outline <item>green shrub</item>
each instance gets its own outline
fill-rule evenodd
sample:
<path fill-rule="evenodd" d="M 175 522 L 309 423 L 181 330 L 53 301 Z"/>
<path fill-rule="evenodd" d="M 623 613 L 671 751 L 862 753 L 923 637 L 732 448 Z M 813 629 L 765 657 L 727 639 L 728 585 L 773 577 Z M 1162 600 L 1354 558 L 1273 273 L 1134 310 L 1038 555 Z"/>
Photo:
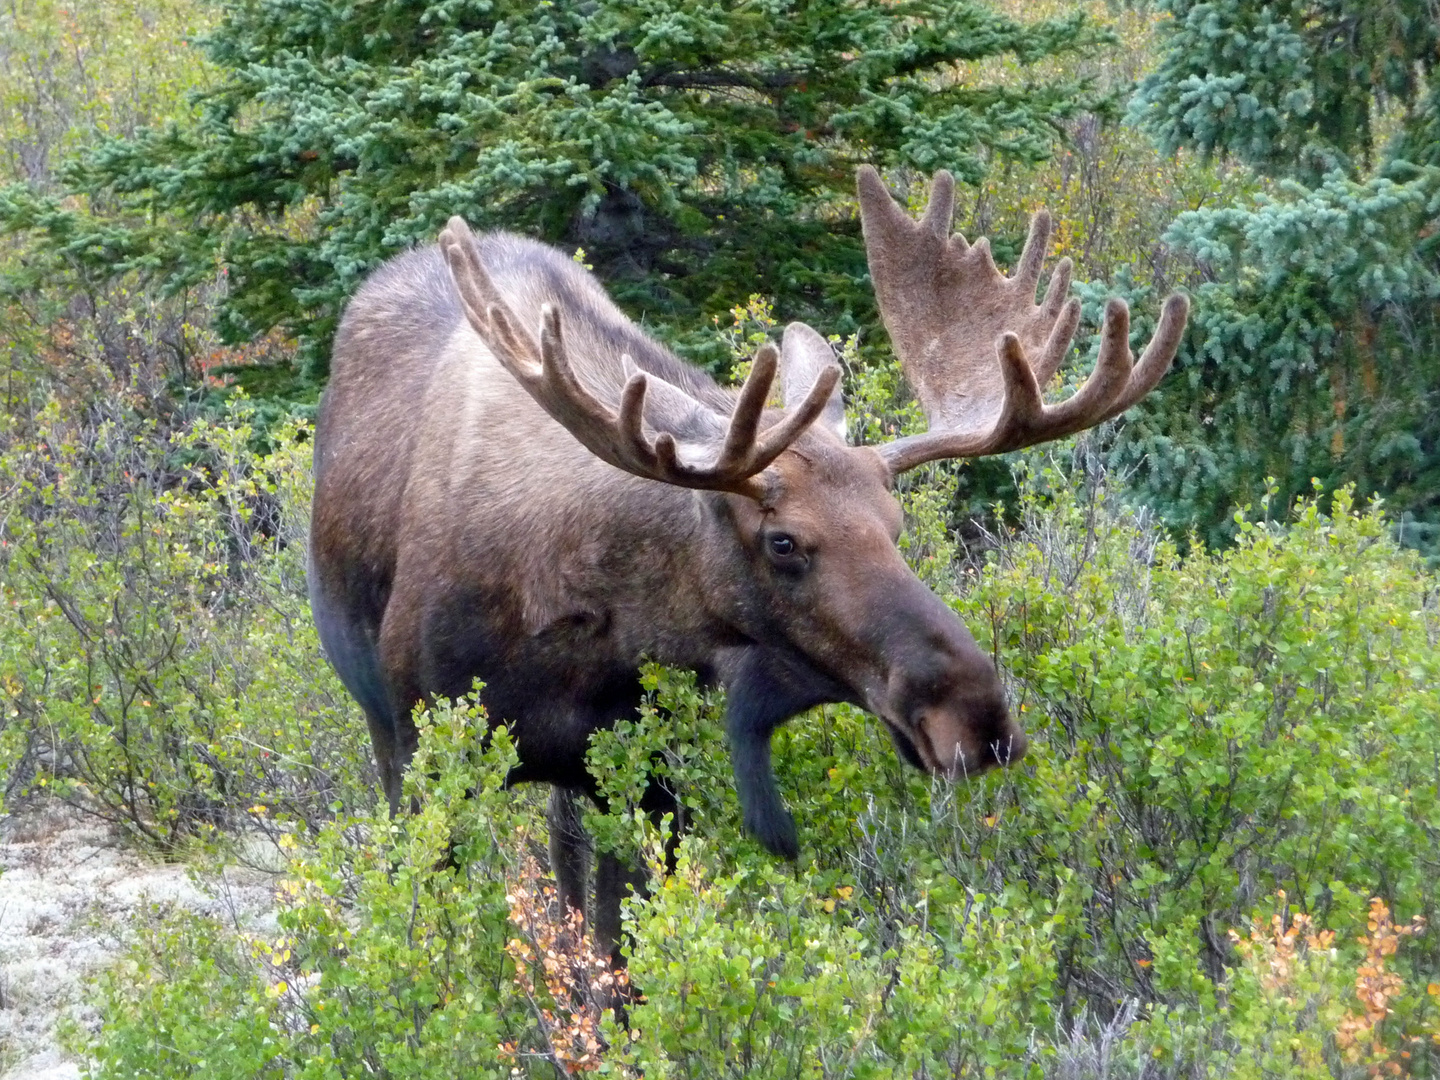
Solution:
<path fill-rule="evenodd" d="M 855 708 L 828 706 L 789 724 L 776 737 L 776 769 L 802 832 L 798 863 L 778 864 L 744 836 L 721 742 L 722 699 L 683 673 L 647 668 L 648 700 L 636 718 L 594 738 L 590 762 L 610 809 L 589 814 L 596 843 L 648 861 L 654 888 L 627 903 L 630 969 L 640 994 L 624 1031 L 598 1019 L 594 988 L 521 971 L 526 956 L 568 956 L 574 939 L 526 865 L 544 835 L 530 802 L 499 790 L 506 740 L 498 735 L 478 766 L 475 710 L 438 708 L 411 776 L 423 809 L 392 824 L 379 815 L 333 822 L 315 843 L 295 834 L 281 941 L 289 1013 L 271 1013 L 275 1076 L 330 1075 L 316 1063 L 339 1047 L 383 1076 L 435 1076 L 463 1061 L 475 1075 L 550 1075 L 567 1060 L 556 1047 L 594 1043 L 588 1063 L 625 1076 L 1044 1076 L 1364 1075 L 1373 1066 L 1435 1076 L 1439 963 L 1428 933 L 1383 952 L 1373 896 L 1385 898 L 1397 928 L 1436 917 L 1434 855 L 1437 845 L 1436 582 L 1390 540 L 1384 518 L 1337 495 L 1329 515 L 1307 503 L 1287 526 L 1242 517 L 1234 550 L 1180 557 L 1143 516 L 1044 471 L 1024 480 L 1023 519 L 953 574 L 970 585 L 952 604 L 1003 661 L 1033 744 L 1023 765 L 960 785 L 937 783 L 899 763 L 879 725 Z M 160 977 L 106 983 L 99 1052 L 134 1044 L 178 1006 L 139 997 Z M 647 771 L 677 792 L 687 830 L 674 876 L 663 877 L 662 835 L 638 810 Z M 1294 948 L 1284 985 L 1271 976 L 1286 929 L 1309 927 L 1324 946 Z M 161 928 L 137 947 L 176 966 L 166 978 L 217 977 L 181 962 Z M 186 1024 L 238 1041 L 218 1009 Z M 1384 1022 L 1361 1025 L 1383 982 Z M 269 992 L 251 964 L 251 998 Z M 540 911 L 544 934 L 515 911 Z"/>
<path fill-rule="evenodd" d="M 1009 545 L 960 606 L 961 613 L 1019 676 L 1017 690 L 1030 727 L 1047 747 L 1014 779 L 1019 811 L 996 829 L 1014 874 L 1044 886 L 1057 858 L 1087 881 L 1086 950 L 1105 945 L 1107 981 L 1130 992 L 1172 994 L 1192 984 L 1196 962 L 1215 977 L 1225 957 L 1224 929 L 1239 923 L 1260 899 L 1283 887 L 1305 911 L 1354 923 L 1371 892 L 1384 891 L 1404 915 L 1435 913 L 1433 875 L 1417 853 L 1434 849 L 1440 819 L 1435 772 L 1436 584 L 1390 542 L 1380 513 L 1354 511 L 1345 492 L 1336 493 L 1330 516 L 1305 503 L 1288 528 L 1240 519 L 1240 541 L 1232 551 L 1183 559 L 1137 524 L 1095 529 L 1104 506 L 1074 502 L 1061 490 L 1054 510 L 1031 525 L 1032 542 Z"/>
<path fill-rule="evenodd" d="M 592 760 L 613 798 L 618 779 L 655 760 L 695 823 L 676 878 L 636 907 L 632 972 L 649 997 L 632 1022 L 655 1037 L 636 1060 L 658 1075 L 858 1075 L 994 1068 L 1021 1076 L 1059 1052 L 1050 1041 L 1083 1014 L 1108 1020 L 1126 998 L 1148 1003 L 1129 1049 L 1175 1068 L 1240 1054 L 1258 1032 L 1296 1022 L 1229 996 L 1234 955 L 1227 932 L 1285 889 L 1296 912 L 1341 930 L 1335 1003 L 1364 957 L 1351 944 L 1373 893 L 1390 897 L 1401 917 L 1436 915 L 1432 851 L 1437 850 L 1436 583 L 1392 544 L 1379 512 L 1356 512 L 1342 491 L 1329 516 L 1307 503 L 1288 528 L 1241 519 L 1235 550 L 1181 558 L 1142 517 L 1108 506 L 1102 491 L 1041 490 L 1032 482 L 1022 527 L 971 571 L 975 584 L 954 606 L 1008 667 L 1034 749 L 1023 767 L 958 787 L 935 785 L 898 765 L 877 726 L 855 710 L 833 706 L 791 724 L 777 737 L 777 764 L 806 846 L 796 870 L 777 869 L 742 838 L 722 759 L 691 748 L 715 745 L 719 704 L 702 700 L 684 678 L 652 671 L 650 681 L 668 707 L 596 738 Z M 1411 993 L 1394 1002 L 1396 1041 L 1433 1025 L 1433 999 Z M 1436 949 L 1421 938 L 1401 958 L 1404 985 L 1423 988 L 1437 976 Z M 1408 1067 L 1434 1067 L 1418 1047 Z"/>
<path fill-rule="evenodd" d="M 462 704 L 420 717 L 423 741 L 409 780 L 420 809 L 392 821 L 380 800 L 366 813 L 336 816 L 302 849 L 288 832 L 281 844 L 293 853 L 280 887 L 281 909 L 275 933 L 243 935 L 215 920 L 158 911 L 125 958 L 97 981 L 95 999 L 106 1022 L 98 1037 L 72 1035 L 74 1048 L 89 1058 L 90 1077 L 339 1077 L 363 1075 L 450 1080 L 457 1076 L 513 1076 L 504 1046 L 529 1063 L 537 1030 L 530 1004 L 518 990 L 506 944 L 517 932 L 508 920 L 507 879 L 515 879 L 528 844 L 543 844 L 543 820 L 533 805 L 502 789 L 515 753 L 503 729 L 479 750 L 486 717 L 474 704 Z"/>
<path fill-rule="evenodd" d="M 601 1015 L 610 991 L 537 869 L 543 833 L 532 800 L 500 790 L 509 744 L 498 734 L 482 752 L 483 717 L 472 707 L 437 707 L 410 778 L 421 810 L 391 823 L 377 806 L 361 725 L 318 654 L 300 586 L 306 475 L 301 427 L 276 430 L 261 454 L 242 408 L 231 425 L 53 405 L 4 443 L 5 636 L 0 641 L 11 775 L 96 808 L 163 846 L 245 822 L 263 825 L 289 859 L 280 932 L 250 939 L 192 917 L 157 917 L 97 995 L 105 1027 L 87 1047 L 99 1076 L 209 1074 L 219 1046 L 238 1075 L 541 1075 L 603 1067 L 620 1076 L 1222 1076 L 1359 1075 L 1376 1066 L 1435 1076 L 1440 949 L 1423 933 L 1376 959 L 1377 896 L 1402 928 L 1437 916 L 1437 581 L 1394 543 L 1379 509 L 1356 510 L 1348 492 L 1301 505 L 1288 525 L 1241 513 L 1231 550 L 1181 554 L 1145 513 L 1122 506 L 1092 469 L 1076 482 L 1033 452 L 1021 459 L 1019 517 L 967 555 L 945 528 L 954 469 L 914 475 L 904 487 L 907 557 L 997 656 L 1033 745 L 1023 765 L 960 785 L 937 783 L 899 762 L 880 724 L 853 707 L 825 706 L 776 733 L 776 771 L 801 829 L 802 859 L 778 865 L 744 834 L 723 747 L 723 697 L 686 674 L 649 666 L 640 713 L 593 738 L 589 764 L 609 809 L 587 815 L 594 843 L 650 865 L 653 889 L 628 903 L 630 965 L 639 992 L 623 1029 Z M 675 791 L 685 832 L 674 876 L 664 877 L 662 833 L 639 810 L 649 776 Z M 857 380 L 865 434 L 908 422 L 879 369 Z M 1286 931 L 1303 926 L 1334 936 L 1284 955 Z M 755 304 L 737 315 L 737 337 L 769 317 Z M 1376 985 L 1384 988 L 1383 1020 L 1369 1024 Z"/>
<path fill-rule="evenodd" d="M 5 792 L 47 790 L 102 815 L 161 849 L 248 818 L 264 825 L 278 812 L 317 825 L 337 800 L 350 806 L 368 786 L 368 750 L 345 691 L 322 659 L 303 590 L 304 526 L 309 500 L 309 447 L 303 426 L 275 430 L 270 453 L 256 452 L 243 401 L 225 424 L 148 413 L 129 395 L 103 393 L 82 407 L 68 408 L 55 399 L 29 424 L 10 424 L 0 445 L 0 737 Z"/>
<path fill-rule="evenodd" d="M 61 3 L 56 0 L 19 0 L 0 13 L 0 36 L 5 42 L 5 60 L 0 66 L 0 177 L 47 189 L 66 155 L 106 137 L 133 135 L 141 127 L 187 117 L 186 96 L 210 82 L 213 70 L 186 45 L 215 20 L 210 6 L 183 0 L 115 0 Z"/>

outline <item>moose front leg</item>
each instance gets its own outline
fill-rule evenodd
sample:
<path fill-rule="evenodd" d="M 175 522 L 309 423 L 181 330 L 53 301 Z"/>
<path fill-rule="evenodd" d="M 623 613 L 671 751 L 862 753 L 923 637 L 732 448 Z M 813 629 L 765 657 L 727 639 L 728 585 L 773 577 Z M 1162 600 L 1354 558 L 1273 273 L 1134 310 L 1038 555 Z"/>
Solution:
<path fill-rule="evenodd" d="M 798 836 L 793 817 L 786 808 L 774 776 L 771 760 L 771 738 L 774 730 L 791 717 L 822 702 L 842 700 L 845 695 L 825 677 L 774 652 L 757 648 L 746 651 L 726 679 L 727 702 L 726 719 L 734 775 L 745 827 L 770 851 L 792 861 L 799 856 Z"/>
<path fill-rule="evenodd" d="M 571 908 L 582 913 L 593 936 L 597 955 L 609 957 L 614 968 L 623 968 L 621 903 L 627 894 L 647 895 L 645 870 L 633 867 L 609 851 L 603 851 L 594 856 L 594 903 L 586 904 L 592 859 L 592 844 L 584 829 L 580 791 L 552 785 L 547 811 L 551 867 L 561 899 Z M 673 872 L 681 827 L 678 802 L 669 790 L 652 780 L 642 798 L 641 808 L 657 826 L 666 814 L 672 815 L 672 829 L 665 849 L 666 872 Z"/>
<path fill-rule="evenodd" d="M 547 809 L 550 861 L 560 898 L 569 907 L 585 915 L 591 849 L 589 839 L 584 830 L 578 792 L 556 785 L 551 788 Z"/>

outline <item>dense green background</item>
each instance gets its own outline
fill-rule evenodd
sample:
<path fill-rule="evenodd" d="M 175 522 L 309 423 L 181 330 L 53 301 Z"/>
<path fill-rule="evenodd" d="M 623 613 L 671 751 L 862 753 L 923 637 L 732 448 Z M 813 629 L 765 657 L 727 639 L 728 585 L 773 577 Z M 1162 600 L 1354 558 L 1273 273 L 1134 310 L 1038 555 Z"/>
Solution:
<path fill-rule="evenodd" d="M 1312 477 L 1387 497 L 1404 543 L 1440 555 L 1440 389 L 1436 218 L 1440 215 L 1440 96 L 1430 85 L 1440 32 L 1430 4 L 1181 3 L 1118 15 L 1052 2 L 1025 24 L 984 3 L 548 3 L 275 3 L 222 5 L 204 42 L 209 62 L 165 91 L 200 84 L 189 106 L 147 125 L 136 107 L 67 154 L 32 152 L 29 182 L 0 194 L 0 221 L 31 248 L 25 268 L 10 267 L 9 294 L 31 299 L 64 268 L 94 289 L 124 273 L 165 295 L 199 295 L 221 343 L 240 347 L 272 333 L 294 338 L 294 352 L 234 374 L 253 393 L 276 402 L 312 403 L 326 372 L 329 340 L 345 300 L 368 270 L 394 251 L 431 237 L 450 213 L 579 248 L 630 312 L 694 359 L 724 371 L 729 355 L 715 327 L 752 293 L 771 300 L 780 321 L 800 316 L 840 335 L 859 331 L 866 362 L 884 362 L 850 190 L 856 163 L 879 163 L 903 192 L 940 166 L 962 178 L 961 228 L 990 232 L 1000 254 L 1013 253 L 1029 209 L 1046 200 L 1073 214 L 1058 247 L 1079 258 L 1096 316 L 1104 293 L 1119 291 L 1139 308 L 1138 341 L 1163 289 L 1189 287 L 1197 304 L 1177 375 L 1119 433 L 1107 432 L 1108 457 L 1172 526 L 1220 543 L 1230 536 L 1229 507 L 1256 498 L 1273 475 L 1287 500 L 1307 492 Z M 956 524 L 1013 490 L 1001 469 L 984 465 L 963 480 Z"/>
<path fill-rule="evenodd" d="M 135 844 L 207 870 L 265 849 L 282 895 L 280 925 L 246 936 L 213 920 L 156 911 L 91 993 L 104 1024 L 69 1041 L 101 1077 L 554 1076 L 568 1056 L 645 1077 L 1435 1077 L 1440 1049 L 1440 941 L 1413 918 L 1440 919 L 1440 585 L 1424 560 L 1440 557 L 1440 98 L 1433 4 L 1405 3 L 622 3 L 16 0 L 0 22 L 0 779 L 13 808 L 58 797 L 106 817 Z M 958 174 L 957 226 L 1012 259 L 1034 208 L 1056 213 L 1055 255 L 1075 258 L 1089 328 L 1112 293 L 1130 298 L 1142 346 L 1164 293 L 1188 289 L 1195 313 L 1174 373 L 1124 420 L 1066 443 L 992 461 L 927 467 L 904 478 L 905 556 L 995 654 L 1034 747 L 1023 766 L 963 787 L 937 786 L 900 764 L 872 718 L 834 707 L 797 719 L 776 739 L 777 770 L 802 832 L 802 859 L 779 865 L 743 835 L 721 743 L 720 702 L 677 672 L 652 670 L 653 701 L 591 752 L 614 812 L 589 821 L 598 843 L 655 858 L 654 829 L 630 812 L 647 769 L 660 768 L 683 796 L 691 826 L 678 873 L 631 909 L 631 967 L 646 998 L 622 1029 L 601 1015 L 593 969 L 576 966 L 546 884 L 538 793 L 501 791 L 506 741 L 475 753 L 482 714 L 463 704 L 435 709 L 414 778 L 423 810 L 391 823 L 378 806 L 363 724 L 320 654 L 304 595 L 309 426 L 336 317 L 366 270 L 456 213 L 573 247 L 646 327 L 723 376 L 793 316 L 842 336 L 856 431 L 872 441 L 918 421 L 872 308 L 851 191 L 853 165 L 870 160 L 918 207 L 934 167 Z M 1085 331 L 1061 382 L 1083 378 L 1094 349 Z M 541 956 L 558 941 L 569 973 L 546 982 Z"/>

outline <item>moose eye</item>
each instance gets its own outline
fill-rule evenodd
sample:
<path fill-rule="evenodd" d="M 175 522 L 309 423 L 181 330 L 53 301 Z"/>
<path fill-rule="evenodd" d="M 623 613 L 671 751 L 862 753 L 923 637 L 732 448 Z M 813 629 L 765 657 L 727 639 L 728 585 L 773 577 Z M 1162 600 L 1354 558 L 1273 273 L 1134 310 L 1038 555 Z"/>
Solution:
<path fill-rule="evenodd" d="M 794 577 L 802 576 L 809 567 L 809 559 L 795 539 L 789 534 L 776 532 L 768 534 L 764 541 L 765 550 L 772 567 L 783 575 Z"/>

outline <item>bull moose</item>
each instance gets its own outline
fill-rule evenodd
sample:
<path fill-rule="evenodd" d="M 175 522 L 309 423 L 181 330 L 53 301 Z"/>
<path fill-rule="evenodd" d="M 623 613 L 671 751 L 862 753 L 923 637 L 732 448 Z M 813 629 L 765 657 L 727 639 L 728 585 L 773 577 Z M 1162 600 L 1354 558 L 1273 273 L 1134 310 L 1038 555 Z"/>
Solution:
<path fill-rule="evenodd" d="M 509 233 L 477 235 L 454 217 L 435 245 L 404 252 L 374 271 L 350 303 L 339 329 L 317 429 L 310 583 L 313 610 L 327 655 L 368 719 L 380 777 L 393 811 L 418 737 L 410 713 L 418 701 L 467 693 L 478 676 L 489 717 L 511 724 L 520 760 L 510 780 L 550 783 L 551 852 L 561 896 L 584 911 L 587 881 L 575 799 L 594 790 L 584 762 L 589 735 L 637 709 L 641 658 L 689 668 L 726 689 L 729 748 L 745 825 L 772 853 L 795 858 L 798 837 L 770 767 L 771 732 L 789 718 L 820 703 L 854 702 L 884 721 L 903 759 L 951 779 L 1017 760 L 1027 749 L 992 663 L 951 609 L 912 574 L 896 548 L 903 517 L 891 489 L 896 476 L 927 461 L 1002 453 L 1086 429 L 1129 408 L 1154 387 L 1171 364 L 1187 317 L 1186 299 L 1170 296 L 1150 345 L 1132 366 L 1126 304 L 1108 302 L 1095 371 L 1069 400 L 1045 405 L 1040 391 L 1062 365 L 1079 322 L 1079 300 L 1068 299 L 1071 262 L 1060 261 L 1039 304 L 1035 298 L 1052 225 L 1039 211 L 1013 276 L 998 271 L 986 241 L 952 236 L 953 178 L 940 171 L 918 223 L 894 202 L 872 167 L 857 174 L 862 230 L 878 305 L 898 358 L 928 420 L 928 431 L 876 446 L 848 446 L 838 364 L 826 340 L 801 322 L 786 327 L 780 349 L 762 345 L 739 392 L 724 388 L 650 338 L 621 312 L 586 270 L 558 249 Z M 625 868 L 602 855 L 591 922 L 601 947 L 615 948 Z M 777 375 L 782 407 L 768 406 Z"/>

